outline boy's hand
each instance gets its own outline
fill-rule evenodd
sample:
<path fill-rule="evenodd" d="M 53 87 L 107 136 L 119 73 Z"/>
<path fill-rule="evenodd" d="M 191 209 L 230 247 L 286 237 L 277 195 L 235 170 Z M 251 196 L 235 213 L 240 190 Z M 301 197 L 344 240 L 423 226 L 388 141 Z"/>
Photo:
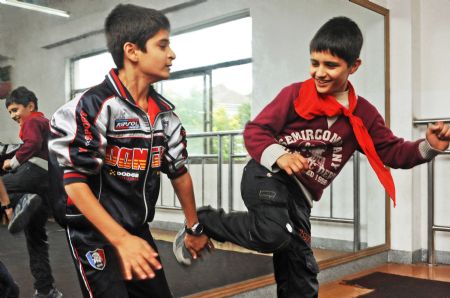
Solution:
<path fill-rule="evenodd" d="M 426 134 L 426 138 L 429 143 L 433 148 L 441 151 L 445 151 L 449 147 L 450 137 L 450 131 L 449 126 L 444 123 L 445 122 L 439 121 L 441 122 L 437 122 L 434 124 L 430 124 L 428 127 Z"/>
<path fill-rule="evenodd" d="M 150 279 L 155 277 L 154 271 L 163 268 L 157 258 L 158 254 L 153 249 L 147 242 L 139 237 L 129 234 L 122 238 L 120 242 L 114 244 L 122 265 L 122 274 L 125 280 L 132 280 L 133 275 L 139 279 Z"/>
<path fill-rule="evenodd" d="M 11 169 L 11 164 L 10 159 L 8 159 L 4 160 L 4 161 L 2 169 L 5 171 L 7 171 Z"/>
<path fill-rule="evenodd" d="M 14 212 L 14 208 L 7 208 L 9 209 L 5 209 L 5 212 L 8 223 L 12 220 Z"/>
<path fill-rule="evenodd" d="M 197 236 L 186 234 L 184 241 L 184 243 L 186 247 L 194 259 L 197 259 L 200 255 L 200 251 L 207 247 L 208 250 L 213 249 L 214 249 L 214 245 L 213 244 L 205 234 L 204 234 Z"/>
<path fill-rule="evenodd" d="M 288 175 L 296 174 L 300 174 L 303 172 L 307 171 L 309 168 L 307 159 L 297 152 L 293 152 L 295 153 L 288 153 L 284 154 L 276 160 L 276 163 L 280 169 L 284 170 Z"/>

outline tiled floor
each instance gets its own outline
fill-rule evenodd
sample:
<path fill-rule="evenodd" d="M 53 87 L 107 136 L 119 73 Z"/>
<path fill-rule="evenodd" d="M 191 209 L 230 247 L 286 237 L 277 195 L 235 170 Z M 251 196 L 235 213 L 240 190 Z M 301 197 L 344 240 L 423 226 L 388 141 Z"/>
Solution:
<path fill-rule="evenodd" d="M 339 280 L 321 286 L 319 292 L 319 298 L 336 298 L 341 297 L 350 298 L 371 292 L 372 290 L 341 284 L 342 280 L 347 280 L 366 275 L 375 271 L 414 277 L 450 282 L 450 265 L 445 265 L 429 266 L 425 264 L 410 265 L 396 264 L 387 264 L 365 271 L 352 275 L 347 276 Z"/>

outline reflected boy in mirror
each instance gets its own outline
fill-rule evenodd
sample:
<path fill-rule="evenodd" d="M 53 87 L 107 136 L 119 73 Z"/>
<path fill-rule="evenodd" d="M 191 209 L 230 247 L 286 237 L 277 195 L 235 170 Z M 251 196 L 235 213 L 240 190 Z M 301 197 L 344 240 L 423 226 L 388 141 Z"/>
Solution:
<path fill-rule="evenodd" d="M 62 293 L 53 286 L 54 280 L 49 260 L 49 250 L 48 239 L 45 226 L 48 218 L 49 207 L 47 203 L 48 185 L 48 149 L 49 121 L 38 109 L 38 100 L 35 93 L 25 87 L 18 87 L 11 92 L 6 99 L 5 105 L 11 117 L 20 127 L 19 136 L 23 143 L 12 158 L 4 161 L 3 169 L 9 172 L 2 177 L 2 179 L 14 209 L 13 215 L 8 211 L 10 221 L 8 227 L 10 233 L 17 233 L 23 230 L 25 234 L 30 261 L 30 270 L 35 280 L 34 284 L 35 292 L 34 297 L 62 297 Z"/>

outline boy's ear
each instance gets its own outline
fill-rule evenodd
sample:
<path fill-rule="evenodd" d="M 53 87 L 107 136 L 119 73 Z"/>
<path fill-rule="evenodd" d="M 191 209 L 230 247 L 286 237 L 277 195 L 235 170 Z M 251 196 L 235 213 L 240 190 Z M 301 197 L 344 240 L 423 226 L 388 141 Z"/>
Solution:
<path fill-rule="evenodd" d="M 34 102 L 30 101 L 27 105 L 27 107 L 28 107 L 30 111 L 35 112 L 36 112 L 36 106 Z"/>
<path fill-rule="evenodd" d="M 133 62 L 137 62 L 138 58 L 137 53 L 136 53 L 138 48 L 136 44 L 130 42 L 126 42 L 123 46 L 124 55 L 124 59 L 127 59 Z"/>
<path fill-rule="evenodd" d="M 352 74 L 356 72 L 362 63 L 362 61 L 359 57 L 350 68 L 350 74 Z"/>

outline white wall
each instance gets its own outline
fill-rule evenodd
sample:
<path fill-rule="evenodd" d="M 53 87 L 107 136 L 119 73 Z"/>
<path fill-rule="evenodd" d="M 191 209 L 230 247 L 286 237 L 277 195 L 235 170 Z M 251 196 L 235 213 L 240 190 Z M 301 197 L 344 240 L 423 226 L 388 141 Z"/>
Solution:
<path fill-rule="evenodd" d="M 420 60 L 417 73 L 420 75 L 416 84 L 421 88 L 417 100 L 418 108 L 413 117 L 422 118 L 434 118 L 441 117 L 450 118 L 450 103 L 448 95 L 450 91 L 450 78 L 448 71 L 450 68 L 450 60 L 448 57 L 448 50 L 450 47 L 450 20 L 447 13 L 450 12 L 450 0 L 439 0 L 427 1 L 421 0 L 416 6 L 418 11 L 417 14 L 420 19 L 420 27 L 416 28 L 418 32 L 420 44 L 418 56 Z M 436 158 L 435 180 L 436 190 L 435 188 L 436 208 L 435 223 L 439 225 L 445 225 L 450 226 L 450 204 L 448 198 L 450 192 L 449 175 L 450 155 Z M 450 245 L 450 233 L 439 233 L 436 242 L 436 250 L 449 251 Z M 417 232 L 422 236 L 420 240 L 421 247 L 426 247 L 426 232 L 425 225 L 422 225 L 421 230 Z M 426 201 L 421 199 L 417 209 L 422 211 L 421 218 L 426 219 Z M 425 169 L 420 173 L 425 177 Z"/>
<path fill-rule="evenodd" d="M 10 38 L 12 35 L 12 28 L 9 23 L 7 18 L 4 17 L 4 11 L 0 10 L 0 54 L 2 58 L 0 61 L 0 67 L 11 65 L 14 63 L 15 51 L 16 45 L 18 40 L 14 38 Z M 17 126 L 14 121 L 9 120 L 9 115 L 4 105 L 4 101 L 0 101 L 0 119 L 1 127 L 0 142 L 11 143 L 17 141 L 18 130 Z"/>
<path fill-rule="evenodd" d="M 450 117 L 450 103 L 446 96 L 450 89 L 450 78 L 448 74 L 450 63 L 446 53 L 450 45 L 448 37 L 450 33 L 450 20 L 447 15 L 450 10 L 450 0 L 413 0 L 403 1 L 389 0 L 376 2 L 390 10 L 391 37 L 390 41 L 391 57 L 391 126 L 394 132 L 409 139 L 424 137 L 425 129 L 418 127 L 414 127 L 410 124 L 414 118 L 420 119 L 427 118 Z M 427 247 L 427 201 L 426 166 L 422 165 L 411 171 L 394 170 L 393 174 L 397 189 L 398 201 L 398 207 L 391 210 L 391 246 L 393 250 L 412 251 Z M 448 180 L 448 172 L 449 160 L 448 156 L 442 156 L 437 158 L 435 177 L 436 223 L 442 225 L 450 225 L 449 217 L 450 205 L 448 198 L 450 191 Z M 438 233 L 436 240 L 436 250 L 449 252 L 450 242 L 450 234 Z"/>
<path fill-rule="evenodd" d="M 396 2 L 392 0 L 391 13 L 390 26 L 391 44 L 391 111 L 391 128 L 397 135 L 402 136 L 407 139 L 412 139 L 412 65 L 411 8 L 408 1 Z M 397 208 L 391 208 L 391 243 L 392 249 L 410 251 L 413 249 L 412 242 L 413 235 L 412 226 L 413 195 L 412 190 L 412 171 L 393 170 L 392 172 L 396 184 L 398 205 Z"/>

